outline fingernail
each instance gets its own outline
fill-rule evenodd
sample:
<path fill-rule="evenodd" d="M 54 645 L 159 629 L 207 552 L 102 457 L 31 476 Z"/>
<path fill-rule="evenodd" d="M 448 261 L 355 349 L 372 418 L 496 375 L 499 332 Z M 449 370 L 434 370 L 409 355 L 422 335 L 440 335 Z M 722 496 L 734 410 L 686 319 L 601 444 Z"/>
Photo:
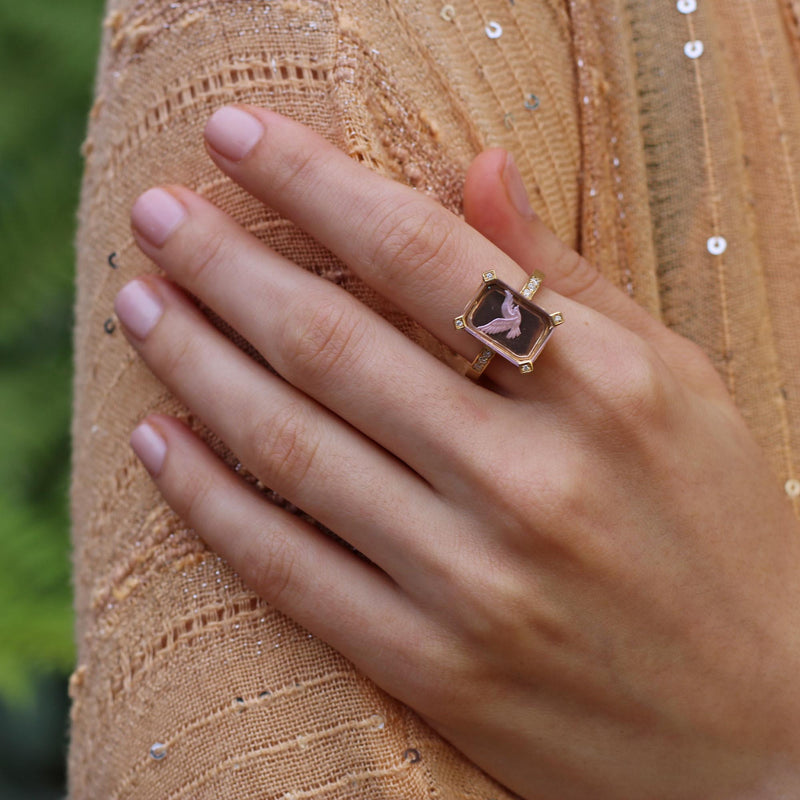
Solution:
<path fill-rule="evenodd" d="M 208 142 L 215 150 L 228 159 L 234 161 L 240 161 L 252 150 L 264 134 L 264 128 L 261 122 L 250 114 L 238 108 L 232 107 L 223 107 L 214 113 L 207 123 L 205 130 L 205 137 Z"/>
<path fill-rule="evenodd" d="M 154 478 L 158 476 L 163 466 L 167 450 L 166 440 L 148 423 L 142 423 L 131 433 L 130 442 L 132 448 L 147 470 Z"/>
<path fill-rule="evenodd" d="M 529 220 L 535 218 L 535 213 L 530 203 L 522 178 L 516 165 L 512 154 L 508 151 L 505 166 L 503 172 L 503 178 L 510 201 L 520 215 L 525 219 Z"/>
<path fill-rule="evenodd" d="M 162 188 L 155 188 L 147 191 L 138 198 L 131 211 L 131 219 L 134 226 L 140 234 L 155 246 L 161 247 L 187 216 L 187 209 L 171 194 Z"/>
<path fill-rule="evenodd" d="M 163 306 L 160 300 L 155 294 L 143 281 L 135 280 L 128 284 L 117 294 L 114 305 L 115 312 L 125 327 L 139 339 L 145 339 L 159 320 L 163 312 Z"/>

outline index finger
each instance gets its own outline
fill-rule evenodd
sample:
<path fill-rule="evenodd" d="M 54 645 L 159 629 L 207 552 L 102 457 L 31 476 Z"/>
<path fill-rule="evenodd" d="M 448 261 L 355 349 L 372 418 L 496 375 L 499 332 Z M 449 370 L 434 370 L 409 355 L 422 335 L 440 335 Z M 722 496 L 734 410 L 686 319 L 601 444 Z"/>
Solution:
<path fill-rule="evenodd" d="M 474 297 L 484 272 L 495 270 L 498 278 L 514 287 L 524 287 L 528 277 L 520 266 L 474 229 L 431 198 L 410 187 L 370 171 L 306 126 L 267 109 L 252 107 L 223 107 L 211 117 L 205 131 L 211 157 L 220 168 L 256 197 L 305 230 L 347 264 L 362 279 L 457 352 L 478 353 L 481 348 L 455 329 L 453 321 Z M 537 298 L 550 312 L 561 311 L 576 322 L 591 310 L 543 288 Z M 507 386 L 521 378 L 510 369 L 497 378 Z"/>

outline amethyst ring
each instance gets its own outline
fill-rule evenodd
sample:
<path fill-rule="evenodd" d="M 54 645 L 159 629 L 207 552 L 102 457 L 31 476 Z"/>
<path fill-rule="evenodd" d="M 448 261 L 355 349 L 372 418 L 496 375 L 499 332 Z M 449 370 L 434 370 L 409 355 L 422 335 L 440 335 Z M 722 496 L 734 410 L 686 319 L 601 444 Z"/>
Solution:
<path fill-rule="evenodd" d="M 483 283 L 477 295 L 469 304 L 462 315 L 454 319 L 456 329 L 465 330 L 481 342 L 484 347 L 472 363 L 469 373 L 472 377 L 480 377 L 496 353 L 515 364 L 523 375 L 532 372 L 534 362 L 541 352 L 556 327 L 565 321 L 562 312 L 549 313 L 531 301 L 545 277 L 540 271 L 535 271 L 519 293 L 497 278 L 496 273 L 493 269 L 483 274 Z"/>

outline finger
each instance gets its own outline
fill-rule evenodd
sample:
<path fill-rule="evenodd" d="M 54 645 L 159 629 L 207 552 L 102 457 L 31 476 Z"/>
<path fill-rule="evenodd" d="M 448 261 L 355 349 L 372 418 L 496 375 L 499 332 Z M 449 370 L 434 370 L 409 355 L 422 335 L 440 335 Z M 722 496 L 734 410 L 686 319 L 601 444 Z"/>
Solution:
<path fill-rule="evenodd" d="M 477 353 L 479 347 L 452 325 L 454 317 L 461 315 L 478 290 L 483 273 L 494 268 L 499 278 L 512 286 L 522 288 L 529 277 L 514 260 L 432 199 L 411 188 L 366 169 L 306 126 L 267 109 L 223 108 L 213 116 L 205 130 L 211 156 L 223 170 L 253 194 L 310 233 L 354 270 L 362 279 L 409 314 L 457 352 Z M 586 308 L 544 288 L 536 298 L 549 312 L 560 311 L 577 325 L 586 315 Z M 509 390 L 530 387 L 509 369 L 493 371 L 492 376 Z"/>
<path fill-rule="evenodd" d="M 129 283 L 117 296 L 115 307 L 126 335 L 156 376 L 226 443 L 250 471 L 272 489 L 337 533 L 404 585 L 411 586 L 430 563 L 437 564 L 440 550 L 448 544 L 415 535 L 453 515 L 427 484 L 404 465 L 308 397 L 265 370 L 214 328 L 177 288 L 162 279 L 150 278 Z M 405 508 L 402 518 L 396 511 Z"/>
<path fill-rule="evenodd" d="M 530 207 L 525 187 L 511 153 L 501 148 L 492 148 L 481 153 L 474 159 L 467 172 L 464 190 L 464 214 L 468 223 L 512 258 L 528 273 L 539 270 L 545 273 L 548 286 L 563 295 L 588 306 L 618 322 L 653 345 L 668 364 L 678 372 L 690 373 L 703 382 L 716 381 L 705 366 L 699 370 L 698 361 L 704 361 L 693 344 L 669 329 L 606 278 L 590 263 L 556 236 Z"/>
<path fill-rule="evenodd" d="M 407 641 L 413 618 L 399 589 L 376 567 L 360 559 L 309 524 L 269 502 L 225 466 L 186 426 L 172 418 L 154 414 L 132 433 L 131 443 L 171 508 L 194 529 L 213 550 L 223 556 L 256 593 L 357 664 L 374 663 L 385 653 L 391 653 L 399 641 Z"/>
<path fill-rule="evenodd" d="M 131 215 L 138 245 L 174 280 L 212 308 L 253 345 L 284 378 L 395 455 L 444 493 L 468 447 L 456 447 L 458 442 L 481 446 L 481 435 L 475 432 L 476 422 L 491 415 L 488 407 L 499 399 L 449 369 L 339 287 L 310 274 L 264 245 L 212 204 L 182 187 L 149 190 L 136 201 Z M 172 212 L 184 216 L 163 236 L 153 227 L 164 223 Z"/>
<path fill-rule="evenodd" d="M 548 286 L 562 294 L 591 307 L 631 328 L 641 335 L 659 335 L 664 328 L 648 313 L 609 281 L 592 265 L 549 230 L 530 206 L 525 188 L 511 153 L 501 148 L 492 148 L 481 153 L 474 159 L 467 172 L 464 189 L 465 220 L 516 261 L 528 274 L 538 269 L 546 273 Z"/>

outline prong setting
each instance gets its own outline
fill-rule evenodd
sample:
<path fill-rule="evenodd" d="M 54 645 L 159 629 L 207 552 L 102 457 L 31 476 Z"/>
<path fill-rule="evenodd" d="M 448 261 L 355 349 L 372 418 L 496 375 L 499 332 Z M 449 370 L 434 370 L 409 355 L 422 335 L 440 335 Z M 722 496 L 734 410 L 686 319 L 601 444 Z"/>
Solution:
<path fill-rule="evenodd" d="M 495 354 L 515 364 L 521 374 L 530 374 L 533 370 L 533 365 L 556 327 L 564 322 L 563 312 L 549 313 L 530 300 L 540 287 L 545 275 L 539 271 L 534 272 L 520 291 L 516 291 L 496 277 L 496 270 L 488 270 L 482 274 L 483 283 L 478 293 L 462 314 L 454 319 L 456 330 L 464 330 L 481 342 L 482 350 L 472 363 L 468 374 L 472 377 L 479 377 L 485 370 Z"/>

